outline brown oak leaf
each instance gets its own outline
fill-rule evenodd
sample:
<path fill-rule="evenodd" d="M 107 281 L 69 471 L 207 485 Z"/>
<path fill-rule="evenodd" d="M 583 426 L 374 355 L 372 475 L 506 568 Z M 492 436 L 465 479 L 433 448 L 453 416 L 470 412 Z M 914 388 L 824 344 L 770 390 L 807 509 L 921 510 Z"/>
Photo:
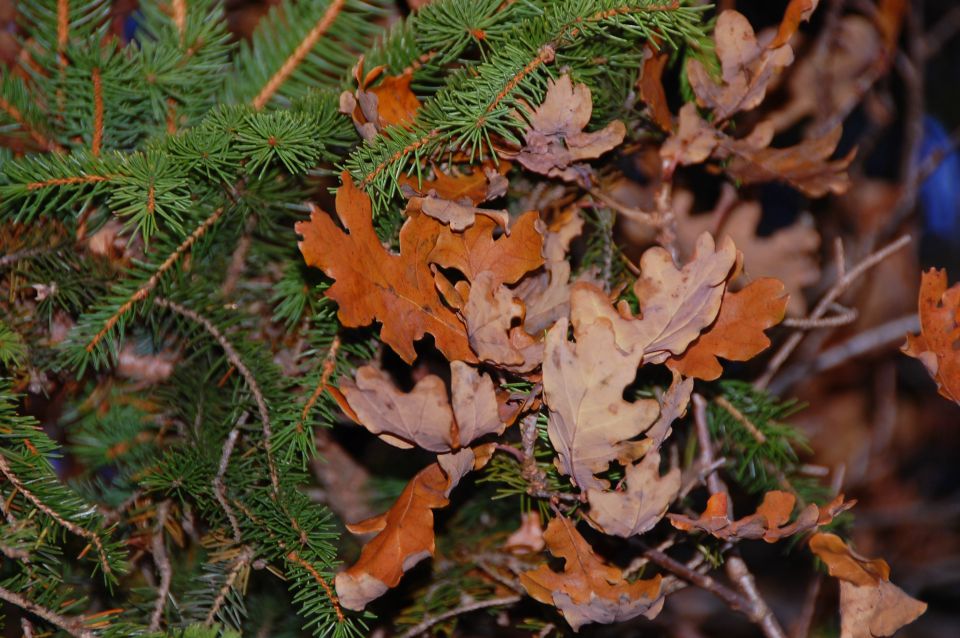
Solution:
<path fill-rule="evenodd" d="M 671 56 L 664 50 L 656 51 L 649 43 L 644 49 L 644 59 L 640 78 L 637 83 L 640 98 L 647 106 L 651 120 L 663 130 L 669 132 L 672 128 L 672 115 L 668 105 L 666 95 L 662 81 L 662 75 Z"/>
<path fill-rule="evenodd" d="M 555 572 L 546 564 L 520 575 L 520 582 L 529 595 L 540 602 L 555 606 L 575 631 L 587 623 L 609 623 L 625 621 L 641 615 L 653 619 L 663 607 L 660 575 L 651 579 L 628 582 L 619 568 L 606 563 L 598 557 L 570 520 L 560 515 L 550 521 L 544 534 L 544 539 L 551 554 L 564 560 L 564 572 Z"/>
<path fill-rule="evenodd" d="M 503 228 L 507 228 L 509 221 L 509 213 L 505 210 L 497 210 L 478 208 L 468 203 L 463 203 L 430 195 L 423 197 L 415 196 L 410 198 L 408 202 L 407 211 L 419 211 L 447 225 L 454 231 L 462 231 L 474 225 L 477 215 L 482 215 L 487 217 Z"/>
<path fill-rule="evenodd" d="M 424 197 L 431 194 L 438 198 L 461 203 L 469 203 L 476 205 L 488 200 L 503 196 L 506 192 L 508 185 L 505 175 L 511 167 L 511 163 L 503 160 L 496 163 L 488 159 L 468 173 L 446 173 L 437 167 L 433 168 L 434 179 L 419 179 L 412 175 L 401 175 L 398 181 L 402 184 L 402 191 L 406 197 L 417 196 Z"/>
<path fill-rule="evenodd" d="M 717 357 L 732 361 L 747 361 L 769 347 L 770 341 L 763 332 L 783 320 L 788 300 L 782 283 L 775 279 L 766 278 L 754 281 L 738 292 L 725 290 L 718 315 L 714 323 L 691 344 L 683 354 L 668 359 L 665 364 L 671 369 L 685 376 L 711 381 L 718 378 L 724 370 Z"/>
<path fill-rule="evenodd" d="M 606 534 L 628 537 L 649 531 L 662 519 L 669 506 L 678 494 L 681 486 L 681 470 L 675 466 L 666 475 L 660 476 L 660 453 L 654 450 L 647 453 L 640 462 L 626 467 L 626 481 L 627 487 L 625 491 L 604 491 L 592 489 L 586 491 L 590 509 L 588 520 L 597 529 Z"/>
<path fill-rule="evenodd" d="M 674 209 L 678 219 L 678 243 L 682 257 L 691 253 L 697 237 L 703 232 L 709 232 L 715 236 L 722 234 L 729 235 L 744 256 L 744 272 L 752 278 L 771 277 L 780 280 L 789 296 L 788 313 L 794 316 L 806 316 L 806 302 L 802 290 L 820 280 L 821 270 L 818 261 L 820 235 L 809 219 L 805 218 L 768 236 L 759 236 L 757 230 L 762 213 L 760 203 L 750 201 L 736 201 L 735 191 L 729 186 L 730 202 L 718 205 L 712 213 L 693 216 L 689 214 L 694 196 L 688 191 L 680 190 L 674 196 Z"/>
<path fill-rule="evenodd" d="M 449 494 L 466 473 L 483 462 L 472 449 L 466 448 L 455 454 L 442 456 L 434 463 L 418 473 L 407 485 L 394 505 L 385 513 L 364 521 L 346 526 L 355 534 L 378 533 L 364 547 L 357 562 L 336 576 L 335 586 L 340 603 L 347 609 L 361 610 L 370 602 L 398 584 L 404 573 L 425 558 L 433 555 L 435 548 L 435 538 L 433 526 L 433 511 L 449 504 Z"/>
<path fill-rule="evenodd" d="M 672 355 L 680 354 L 713 322 L 718 314 L 727 278 L 735 264 L 737 252 L 730 238 L 725 238 L 717 248 L 711 236 L 705 233 L 699 237 L 692 260 L 681 269 L 677 268 L 669 252 L 660 247 L 651 248 L 642 255 L 640 262 L 641 275 L 633 286 L 641 311 L 640 317 L 634 317 L 626 303 L 622 301 L 617 313 L 601 289 L 589 284 L 579 283 L 574 285 L 571 295 L 571 319 L 575 329 L 581 324 L 595 321 L 597 316 L 607 319 L 613 328 L 617 347 L 624 352 L 642 352 L 644 363 L 662 363 Z"/>
<path fill-rule="evenodd" d="M 460 271 L 471 282 L 482 272 L 491 273 L 497 283 L 514 283 L 527 273 L 540 267 L 543 263 L 541 252 L 543 237 L 537 229 L 538 212 L 530 211 L 515 219 L 509 228 L 509 233 L 494 237 L 499 223 L 488 217 L 478 217 L 472 225 L 462 233 L 440 232 L 435 245 L 425 257 L 429 262 Z"/>
<path fill-rule="evenodd" d="M 797 498 L 791 493 L 774 490 L 765 494 L 763 501 L 754 514 L 734 521 L 730 517 L 727 495 L 721 492 L 711 495 L 703 513 L 697 519 L 677 514 L 667 514 L 674 527 L 684 531 L 699 530 L 724 540 L 762 539 L 771 544 L 792 535 L 813 529 L 830 522 L 840 513 L 852 507 L 856 501 L 844 501 L 842 494 L 824 507 L 811 504 L 802 509 L 794 523 L 789 523 Z"/>
<path fill-rule="evenodd" d="M 819 0 L 790 0 L 783 19 L 779 26 L 777 34 L 773 41 L 769 45 L 770 48 L 776 48 L 788 43 L 794 34 L 798 29 L 801 22 L 808 21 L 819 4 Z"/>
<path fill-rule="evenodd" d="M 524 305 L 508 287 L 496 281 L 495 276 L 487 270 L 476 276 L 470 289 L 468 298 L 462 310 L 467 327 L 469 343 L 480 359 L 517 372 L 529 372 L 541 364 L 543 353 L 543 344 L 525 331 L 523 325 Z"/>
<path fill-rule="evenodd" d="M 583 131 L 589 123 L 592 111 L 592 101 L 590 89 L 584 84 L 574 85 L 569 76 L 565 74 L 558 79 L 549 81 L 544 101 L 528 116 L 529 127 L 524 134 L 525 145 L 518 151 L 508 154 L 529 170 L 568 181 L 589 181 L 591 170 L 587 164 L 577 164 L 582 160 L 596 158 L 621 144 L 626 133 L 626 126 L 621 121 L 614 121 L 598 131 L 588 132 Z"/>
<path fill-rule="evenodd" d="M 543 366 L 543 384 L 545 400 L 550 410 L 548 429 L 550 440 L 557 452 L 556 464 L 560 472 L 571 477 L 579 489 L 606 489 L 609 483 L 594 475 L 604 471 L 614 459 L 627 463 L 638 457 L 636 447 L 628 441 L 641 434 L 654 423 L 659 412 L 658 401 L 642 399 L 632 403 L 623 400 L 623 389 L 633 382 L 643 351 L 624 352 L 616 347 L 614 333 L 609 323 L 602 320 L 591 323 L 582 323 L 574 328 L 576 344 L 567 341 L 568 319 L 562 318 L 547 332 Z"/>
<path fill-rule="evenodd" d="M 386 66 L 379 66 L 364 74 L 363 60 L 362 58 L 353 71 L 358 87 L 355 92 L 344 91 L 340 96 L 340 112 L 351 116 L 357 130 L 364 140 L 374 139 L 385 127 L 410 124 L 422 104 L 410 88 L 413 76 L 410 70 L 398 76 L 386 76 L 376 87 L 368 88 L 383 72 Z"/>
<path fill-rule="evenodd" d="M 343 173 L 343 183 L 336 194 L 336 211 L 347 233 L 337 227 L 330 215 L 318 210 L 313 212 L 309 221 L 296 223 L 296 230 L 304 239 L 298 244 L 307 264 L 321 269 L 335 281 L 325 294 L 339 304 L 338 318 L 347 327 L 363 327 L 377 320 L 382 324 L 381 338 L 409 363 L 417 357 L 413 343 L 430 333 L 437 346 L 449 360 L 477 361 L 469 346 L 464 324 L 456 314 L 443 304 L 437 292 L 428 259 L 443 228 L 439 223 L 422 215 L 409 218 L 399 232 L 400 254 L 391 253 L 382 246 L 373 228 L 371 202 L 365 192 L 355 186 L 349 174 Z"/>
<path fill-rule="evenodd" d="M 453 361 L 451 365 L 451 398 L 448 399 L 446 386 L 440 378 L 434 375 L 428 375 L 419 380 L 411 391 L 405 393 L 398 389 L 388 375 L 376 366 L 368 365 L 358 368 L 353 379 L 348 378 L 341 382 L 340 390 L 350 409 L 348 413 L 371 432 L 390 444 L 403 449 L 417 447 L 439 453 L 455 450 L 486 434 L 503 432 L 506 425 L 499 420 L 495 388 L 491 378 L 463 362 Z"/>
<path fill-rule="evenodd" d="M 913 598 L 889 581 L 889 566 L 881 559 L 868 559 L 856 553 L 834 534 L 816 533 L 810 540 L 810 549 L 827 565 L 830 574 L 840 580 L 841 638 L 874 638 L 891 636 L 899 629 L 915 620 L 927 610 L 927 604 Z"/>
<path fill-rule="evenodd" d="M 960 340 L 960 284 L 947 289 L 947 274 L 945 270 L 931 269 L 922 274 L 918 305 L 921 331 L 919 335 L 907 335 L 907 341 L 902 350 L 906 355 L 919 359 L 936 382 L 941 395 L 960 404 L 960 349 L 956 348 Z"/>
<path fill-rule="evenodd" d="M 721 62 L 722 84 L 717 84 L 700 60 L 692 59 L 687 66 L 688 77 L 699 104 L 712 109 L 716 123 L 726 120 L 737 112 L 751 110 L 761 103 L 771 82 L 775 79 L 781 70 L 791 64 L 794 58 L 792 48 L 786 44 L 774 47 L 763 46 L 758 42 L 752 26 L 744 16 L 736 11 L 728 10 L 720 14 L 715 27 L 716 53 Z"/>

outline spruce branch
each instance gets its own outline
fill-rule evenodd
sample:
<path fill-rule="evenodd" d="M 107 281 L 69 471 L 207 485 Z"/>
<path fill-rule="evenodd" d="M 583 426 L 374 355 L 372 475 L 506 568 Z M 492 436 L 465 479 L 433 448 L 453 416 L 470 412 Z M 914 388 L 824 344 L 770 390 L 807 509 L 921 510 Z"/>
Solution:
<path fill-rule="evenodd" d="M 50 623 L 77 638 L 94 638 L 94 633 L 84 628 L 82 618 L 73 618 L 64 616 L 31 601 L 25 597 L 0 586 L 0 598 Z"/>

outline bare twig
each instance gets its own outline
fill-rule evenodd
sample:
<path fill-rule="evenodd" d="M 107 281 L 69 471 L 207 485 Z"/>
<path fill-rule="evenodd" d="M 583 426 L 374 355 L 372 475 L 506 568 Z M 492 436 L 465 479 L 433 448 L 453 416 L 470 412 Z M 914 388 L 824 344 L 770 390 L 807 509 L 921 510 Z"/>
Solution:
<path fill-rule="evenodd" d="M 423 634 L 434 625 L 449 619 L 465 614 L 492 607 L 511 605 L 521 600 L 521 596 L 516 595 L 502 597 L 467 603 L 446 612 L 433 616 L 429 616 L 420 623 L 400 635 L 400 638 L 413 638 Z"/>
<path fill-rule="evenodd" d="M 728 577 L 737 585 L 741 592 L 749 601 L 749 608 L 741 608 L 761 629 L 767 638 L 786 638 L 785 632 L 757 588 L 754 578 L 746 564 L 738 554 L 732 553 L 726 557 L 725 566 Z M 700 459 L 703 466 L 708 467 L 713 464 L 714 454 L 707 424 L 706 401 L 701 395 L 694 394 L 692 398 L 694 406 L 694 418 L 700 450 Z M 728 515 L 732 517 L 732 506 L 727 489 L 715 470 L 707 478 L 707 485 L 711 494 L 723 493 L 727 495 Z"/>
<path fill-rule="evenodd" d="M 211 626 L 225 603 L 230 592 L 241 573 L 250 563 L 253 557 L 253 550 L 249 547 L 243 547 L 237 556 L 223 584 L 213 602 L 204 623 L 207 626 Z"/>
<path fill-rule="evenodd" d="M 810 315 L 810 319 L 821 319 L 832 305 L 850 286 L 856 280 L 868 270 L 907 245 L 911 240 L 910 235 L 905 235 L 881 249 L 871 254 L 837 280 L 834 284 L 819 301 Z M 777 372 L 804 338 L 805 332 L 795 332 L 784 343 L 771 359 L 765 372 L 755 383 L 755 387 L 762 389 L 767 387 Z"/>
<path fill-rule="evenodd" d="M 750 615 L 752 607 L 750 601 L 735 591 L 706 574 L 701 573 L 674 559 L 657 549 L 649 548 L 644 551 L 644 556 L 651 562 L 684 580 L 715 595 L 726 603 L 732 609 Z"/>
<path fill-rule="evenodd" d="M 744 415 L 728 400 L 724 396 L 719 396 L 714 399 L 714 402 L 726 411 L 751 434 L 758 443 L 763 444 L 767 441 L 766 436 Z"/>
<path fill-rule="evenodd" d="M 269 412 L 262 392 L 257 381 L 233 346 L 212 322 L 195 311 L 171 300 L 161 297 L 156 297 L 153 302 L 157 306 L 168 309 L 200 325 L 217 341 L 227 358 L 244 379 L 257 405 L 262 426 L 264 443 L 271 483 L 274 493 L 279 492 L 279 479 L 275 462 L 272 452 L 272 429 Z"/>
<path fill-rule="evenodd" d="M 94 638 L 94 633 L 83 627 L 82 619 L 63 616 L 33 602 L 13 591 L 0 587 L 0 598 L 58 627 L 73 636 L 80 638 Z"/>
<path fill-rule="evenodd" d="M 157 506 L 157 522 L 151 545 L 153 560 L 160 575 L 160 583 L 158 589 L 157 598 L 149 626 L 149 631 L 154 632 L 158 631 L 167 599 L 169 595 L 172 578 L 172 569 L 166 549 L 164 534 L 164 528 L 169 511 L 170 501 L 164 501 Z"/>
<path fill-rule="evenodd" d="M 215 496 L 225 513 L 232 528 L 234 541 L 241 543 L 241 533 L 238 521 L 226 498 L 226 491 L 224 479 L 235 444 L 239 434 L 239 430 L 248 415 L 244 413 L 238 425 L 231 430 L 223 446 L 217 474 L 213 480 L 213 487 Z"/>
<path fill-rule="evenodd" d="M 846 309 L 842 312 L 835 315 L 818 319 L 808 318 L 787 318 L 782 323 L 783 326 L 802 330 L 807 330 L 839 327 L 853 323 L 858 318 L 859 314 L 856 309 Z"/>
<path fill-rule="evenodd" d="M 657 228 L 662 226 L 664 220 L 661 215 L 645 211 L 626 205 L 605 193 L 600 189 L 595 187 L 588 190 L 589 194 L 610 208 L 628 219 Z"/>
<path fill-rule="evenodd" d="M 919 318 L 916 313 L 902 316 L 860 333 L 822 352 L 811 362 L 802 362 L 785 369 L 768 388 L 774 393 L 781 392 L 806 375 L 834 368 L 865 354 L 903 341 L 907 333 L 916 332 L 919 328 Z"/>

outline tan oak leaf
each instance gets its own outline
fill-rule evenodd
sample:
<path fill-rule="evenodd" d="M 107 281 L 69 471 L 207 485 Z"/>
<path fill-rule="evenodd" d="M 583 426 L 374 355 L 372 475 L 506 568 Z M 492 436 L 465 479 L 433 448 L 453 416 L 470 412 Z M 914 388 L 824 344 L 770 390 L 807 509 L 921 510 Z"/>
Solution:
<path fill-rule="evenodd" d="M 606 491 L 591 489 L 586 491 L 590 509 L 588 520 L 592 525 L 605 534 L 628 537 L 649 531 L 662 519 L 669 506 L 678 495 L 681 485 L 681 471 L 676 466 L 661 477 L 660 472 L 660 453 L 654 450 L 646 454 L 640 462 L 626 466 L 626 491 Z"/>

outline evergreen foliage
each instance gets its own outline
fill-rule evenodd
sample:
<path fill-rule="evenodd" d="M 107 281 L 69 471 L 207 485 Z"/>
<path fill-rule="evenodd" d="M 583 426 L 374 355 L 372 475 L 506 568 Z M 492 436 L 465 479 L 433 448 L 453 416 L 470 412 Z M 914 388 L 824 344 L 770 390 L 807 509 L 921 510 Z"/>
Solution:
<path fill-rule="evenodd" d="M 18 3 L 27 63 L 3 72 L 0 94 L 3 141 L 9 149 L 0 165 L 0 406 L 1 598 L 28 611 L 32 620 L 71 635 L 224 637 L 270 630 L 270 635 L 360 636 L 366 634 L 365 616 L 341 610 L 333 591 L 339 528 L 328 510 L 307 496 L 317 428 L 332 426 L 339 412 L 325 387 L 377 355 L 372 331 L 343 332 L 323 291 L 329 283 L 301 264 L 292 227 L 343 168 L 372 196 L 384 238 L 395 241 L 402 176 L 419 172 L 422 160 L 498 158 L 500 142 L 517 142 L 530 106 L 542 101 L 547 81 L 563 69 L 593 90 L 595 126 L 625 115 L 645 42 L 688 56 L 711 58 L 700 3 L 651 0 L 440 0 L 386 29 L 386 0 L 283 0 L 262 19 L 249 42 L 234 43 L 218 0 L 143 1 L 134 40 L 125 43 L 110 33 L 108 0 L 69 1 L 41 0 Z M 720 388 L 773 442 L 756 448 L 724 411 L 711 407 L 711 426 L 738 463 L 733 472 L 754 491 L 771 487 L 770 468 L 795 467 L 792 433 L 776 424 L 793 409 L 731 384 Z M 354 86 L 352 70 L 362 54 L 368 69 L 383 64 L 391 75 L 410 70 L 423 105 L 412 125 L 392 127 L 364 142 L 340 110 L 340 92 Z M 478 597 L 492 594 L 460 565 L 443 565 L 438 585 L 401 614 L 405 626 L 455 605 L 466 582 Z M 630 277 L 610 237 L 612 216 L 596 211 L 582 268 L 597 269 L 613 291 Z M 524 494 L 522 467 L 498 455 L 486 473 L 502 497 Z M 534 442 L 545 492 L 560 493 L 567 487 L 547 460 L 553 453 L 541 422 Z M 50 401 L 63 405 L 53 438 L 26 414 Z M 150 578 L 129 566 L 151 555 Z M 117 233 L 126 241 L 121 255 L 110 255 Z"/>

